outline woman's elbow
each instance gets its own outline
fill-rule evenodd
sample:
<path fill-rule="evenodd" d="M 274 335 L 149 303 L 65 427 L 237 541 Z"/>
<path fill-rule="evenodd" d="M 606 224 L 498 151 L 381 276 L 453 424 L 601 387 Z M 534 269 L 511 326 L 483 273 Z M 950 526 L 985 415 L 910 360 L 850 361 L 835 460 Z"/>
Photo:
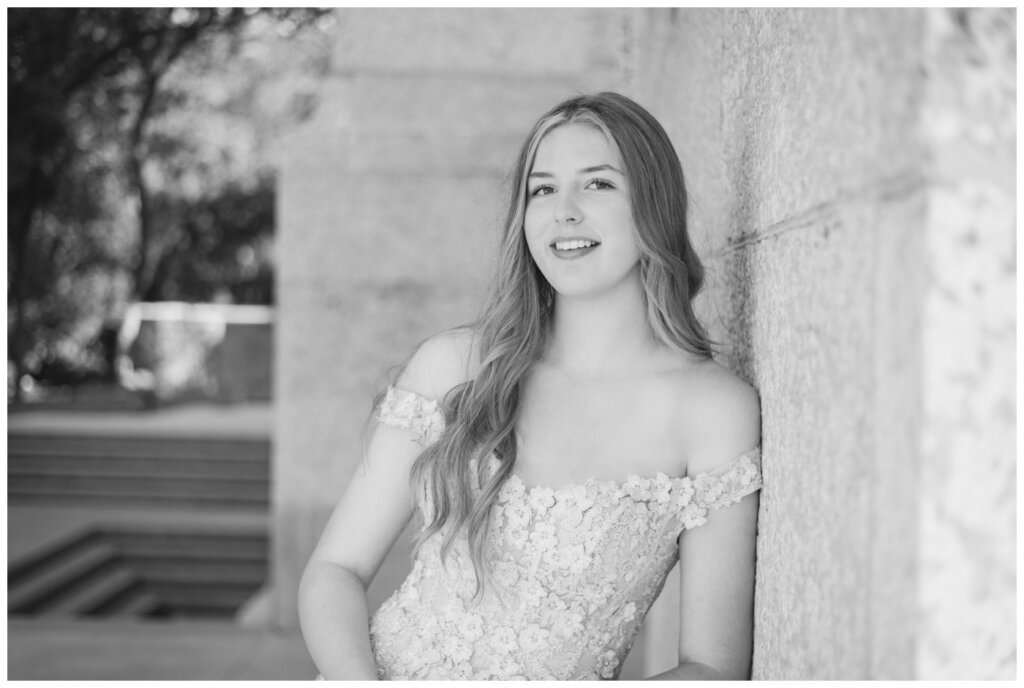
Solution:
<path fill-rule="evenodd" d="M 336 592 L 341 588 L 349 588 L 358 589 L 365 592 L 367 585 L 359 574 L 350 568 L 338 563 L 322 559 L 313 558 L 307 564 L 300 579 L 298 589 L 300 609 L 303 603 L 314 600 L 324 594 L 331 595 L 332 591 Z"/>
<path fill-rule="evenodd" d="M 297 591 L 298 605 L 298 609 L 300 620 L 305 614 L 307 609 L 313 604 L 318 594 L 318 590 L 320 583 L 317 568 L 314 564 L 315 562 L 311 560 L 306 566 L 300 579 Z"/>
<path fill-rule="evenodd" d="M 340 567 L 318 559 L 311 559 L 307 564 L 300 579 L 297 592 L 298 600 L 298 610 L 301 618 L 308 610 L 317 608 L 324 597 L 330 594 L 328 590 L 331 586 L 331 578 L 337 578 Z"/>

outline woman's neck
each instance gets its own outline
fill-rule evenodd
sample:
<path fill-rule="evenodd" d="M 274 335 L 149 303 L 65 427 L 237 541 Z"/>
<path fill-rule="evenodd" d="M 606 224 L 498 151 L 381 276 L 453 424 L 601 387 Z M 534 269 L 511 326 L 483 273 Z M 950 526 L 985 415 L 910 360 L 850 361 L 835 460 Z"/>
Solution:
<path fill-rule="evenodd" d="M 551 333 L 544 357 L 544 362 L 572 375 L 580 377 L 602 377 L 636 371 L 653 357 L 662 353 L 665 348 L 654 337 L 648 326 L 645 306 L 639 291 L 622 290 L 596 299 L 573 298 L 557 295 Z"/>

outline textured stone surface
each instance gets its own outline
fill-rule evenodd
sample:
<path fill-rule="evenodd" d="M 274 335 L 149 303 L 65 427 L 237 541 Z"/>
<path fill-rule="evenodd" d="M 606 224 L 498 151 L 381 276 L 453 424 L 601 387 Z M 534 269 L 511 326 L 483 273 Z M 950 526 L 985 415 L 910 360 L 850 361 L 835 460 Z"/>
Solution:
<path fill-rule="evenodd" d="M 690 13 L 663 11 L 645 21 L 651 38 L 639 60 L 639 87 L 676 137 L 694 194 L 694 232 L 712 270 L 701 312 L 724 347 L 724 356 L 762 391 L 766 482 L 760 523 L 755 678 L 1009 678 L 1015 671 L 1014 459 L 1014 179 L 1015 108 L 1013 10 L 839 11 L 716 10 Z"/>
<path fill-rule="evenodd" d="M 788 10 L 656 10 L 642 19 L 636 90 L 667 126 L 680 150 L 693 198 L 692 231 L 709 268 L 708 290 L 698 309 L 722 348 L 722 360 L 753 382 L 762 395 L 765 484 L 759 526 L 754 677 L 765 679 L 906 678 L 913 672 L 915 566 L 916 500 L 898 488 L 915 482 L 920 418 L 919 314 L 925 276 L 923 263 L 906 260 L 919 254 L 925 212 L 920 171 L 922 151 L 914 136 L 922 89 L 916 63 L 924 27 L 920 13 L 909 11 Z M 667 641 L 647 649 L 653 661 L 668 663 L 675 648 Z M 655 637 L 669 637 L 677 620 L 665 613 Z"/>
<path fill-rule="evenodd" d="M 429 174 L 503 176 L 511 165 L 513 153 L 535 117 L 581 86 L 568 77 L 526 80 L 505 84 L 488 75 L 439 73 L 409 75 L 398 72 L 380 75 L 357 72 L 333 79 L 320 112 L 319 141 L 326 162 L 355 174 L 381 174 L 391 177 L 422 178 Z"/>
<path fill-rule="evenodd" d="M 921 481 L 922 525 L 920 548 L 922 624 L 917 656 L 918 677 L 932 679 L 1013 679 L 1016 673 L 1015 428 L 1015 319 L 1016 253 L 1014 148 L 1016 144 L 1015 10 L 976 9 L 931 11 L 927 57 L 929 85 L 922 130 L 932 149 L 926 255 L 932 276 L 924 312 L 925 428 L 923 439 L 924 468 Z"/>
<path fill-rule="evenodd" d="M 873 403 L 874 445 L 870 492 L 872 520 L 869 616 L 871 620 L 868 673 L 874 678 L 910 679 L 914 677 L 913 654 L 919 630 L 916 624 L 917 604 L 913 592 L 919 585 L 918 559 L 912 545 L 918 540 L 920 493 L 916 488 L 921 476 L 920 435 L 922 426 L 923 368 L 920 347 L 923 296 L 928 272 L 922 262 L 924 235 L 922 224 L 928 211 L 925 189 L 915 186 L 882 196 L 874 238 L 874 311 L 873 318 L 874 396 Z"/>
<path fill-rule="evenodd" d="M 923 24 L 915 11 L 719 9 L 719 10 L 655 10 L 644 22 L 647 31 L 638 60 L 637 90 L 673 136 L 687 172 L 695 208 L 694 223 L 700 246 L 714 251 L 738 233 L 769 228 L 811 208 L 885 186 L 915 166 L 921 155 L 912 135 L 921 88 L 918 72 L 907 67 L 917 60 Z"/>
<path fill-rule="evenodd" d="M 872 537 L 898 537 L 900 523 L 882 529 L 884 506 L 874 512 L 871 496 L 872 484 L 889 476 L 873 476 L 872 459 L 875 454 L 873 362 L 873 289 L 858 289 L 872 273 L 873 232 L 879 230 L 877 212 L 861 203 L 838 211 L 821 225 L 789 230 L 743 248 L 737 259 L 748 264 L 732 274 L 757 286 L 757 296 L 751 304 L 751 359 L 746 366 L 761 390 L 766 464 L 758 549 L 757 628 L 754 675 L 759 678 L 870 679 Z"/>
<path fill-rule="evenodd" d="M 627 36 L 623 35 L 618 11 L 593 12 L 585 9 L 532 10 L 510 9 L 382 9 L 339 12 L 340 29 L 335 63 L 340 70 L 355 70 L 371 74 L 402 71 L 416 74 L 437 71 L 453 74 L 480 72 L 499 78 L 547 80 L 562 75 L 583 86 L 595 71 L 617 70 Z"/>

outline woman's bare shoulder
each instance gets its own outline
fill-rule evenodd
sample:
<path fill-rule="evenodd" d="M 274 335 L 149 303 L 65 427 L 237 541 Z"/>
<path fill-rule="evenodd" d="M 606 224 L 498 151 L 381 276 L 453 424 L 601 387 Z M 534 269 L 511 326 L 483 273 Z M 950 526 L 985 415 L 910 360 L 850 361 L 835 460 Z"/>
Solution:
<path fill-rule="evenodd" d="M 759 445 L 761 412 L 759 394 L 755 388 L 726 367 L 713 360 L 708 360 L 681 374 L 675 387 L 680 430 L 683 435 L 680 441 L 687 447 L 689 473 L 696 474 L 715 469 Z"/>
<path fill-rule="evenodd" d="M 419 345 L 404 368 L 397 382 L 398 387 L 411 391 L 430 399 L 442 399 L 450 389 L 475 377 L 479 364 L 476 330 L 467 326 L 443 331 L 428 338 Z"/>

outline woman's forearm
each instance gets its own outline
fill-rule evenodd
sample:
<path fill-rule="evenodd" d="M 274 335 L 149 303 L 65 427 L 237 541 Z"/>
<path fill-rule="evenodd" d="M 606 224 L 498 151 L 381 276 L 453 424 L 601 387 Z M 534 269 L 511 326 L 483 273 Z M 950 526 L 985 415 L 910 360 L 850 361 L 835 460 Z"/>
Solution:
<path fill-rule="evenodd" d="M 344 567 L 325 561 L 313 561 L 306 568 L 299 589 L 299 610 L 301 629 L 311 656 L 320 673 L 328 680 L 341 679 L 377 680 L 377 668 L 373 657 L 369 636 L 368 606 L 364 587 L 356 575 Z"/>

